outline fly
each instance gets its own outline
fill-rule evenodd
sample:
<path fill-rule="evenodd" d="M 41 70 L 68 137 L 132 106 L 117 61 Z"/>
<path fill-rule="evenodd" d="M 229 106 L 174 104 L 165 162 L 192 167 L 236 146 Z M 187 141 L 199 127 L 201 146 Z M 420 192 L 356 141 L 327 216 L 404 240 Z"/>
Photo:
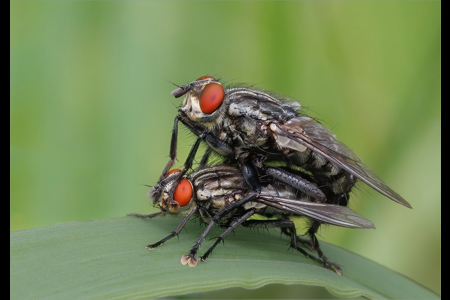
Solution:
<path fill-rule="evenodd" d="M 277 163 L 302 171 L 309 179 L 293 180 L 294 185 L 306 183 L 306 187 L 299 190 L 305 193 L 311 192 L 306 181 L 314 182 L 320 188 L 322 195 L 309 197 L 314 202 L 347 206 L 350 192 L 358 180 L 363 182 L 390 199 L 404 206 L 412 208 L 408 202 L 384 183 L 373 171 L 361 162 L 360 158 L 342 142 L 338 141 L 331 131 L 315 120 L 301 112 L 301 105 L 294 101 L 283 101 L 267 93 L 252 89 L 239 87 L 224 88 L 220 82 L 211 76 L 203 76 L 198 79 L 173 91 L 171 95 L 177 98 L 186 95 L 175 119 L 172 135 L 169 160 L 158 183 L 161 187 L 165 186 L 167 173 L 176 159 L 178 121 L 182 122 L 188 129 L 198 136 L 197 140 L 186 160 L 184 168 L 177 178 L 178 182 L 191 167 L 200 142 L 204 141 L 217 153 L 227 158 L 229 162 L 236 163 L 241 167 L 243 178 L 256 193 L 261 189 L 259 178 L 250 176 L 245 171 L 245 167 L 256 156 L 260 162 Z M 315 250 L 323 257 L 315 235 L 321 222 L 316 221 L 311 224 L 308 232 Z M 290 178 L 289 171 L 277 170 L 269 175 L 282 181 Z M 173 197 L 173 188 L 167 197 Z"/>
<path fill-rule="evenodd" d="M 311 196 L 300 192 L 292 186 L 265 174 L 257 174 L 264 180 L 260 192 L 253 191 L 245 181 L 239 168 L 227 165 L 219 165 L 211 167 L 203 166 L 197 171 L 183 177 L 177 185 L 179 175 L 181 171 L 177 169 L 170 171 L 165 179 L 167 184 L 163 187 L 155 186 L 149 192 L 149 197 L 154 197 L 154 204 L 160 208 L 161 212 L 149 215 L 131 214 L 143 218 L 150 218 L 167 214 L 178 214 L 185 211 L 185 215 L 179 226 L 169 235 L 156 243 L 146 246 L 150 251 L 178 234 L 193 215 L 207 225 L 205 230 L 190 251 L 180 259 L 183 264 L 193 266 L 197 265 L 197 253 L 202 243 L 214 225 L 219 225 L 225 229 L 215 242 L 200 258 L 204 262 L 213 250 L 225 237 L 229 233 L 240 225 L 255 228 L 280 228 L 282 233 L 289 236 L 291 247 L 297 250 L 309 258 L 336 272 L 341 275 L 342 271 L 337 264 L 330 262 L 325 259 L 313 256 L 298 245 L 301 244 L 315 251 L 310 241 L 301 237 L 297 236 L 294 223 L 290 220 L 288 216 L 303 216 L 319 222 L 349 228 L 374 228 L 373 223 L 359 215 L 348 207 L 311 201 Z M 273 218 L 270 220 L 248 220 L 253 214 Z M 174 189 L 173 199 L 169 196 L 172 189 Z"/>

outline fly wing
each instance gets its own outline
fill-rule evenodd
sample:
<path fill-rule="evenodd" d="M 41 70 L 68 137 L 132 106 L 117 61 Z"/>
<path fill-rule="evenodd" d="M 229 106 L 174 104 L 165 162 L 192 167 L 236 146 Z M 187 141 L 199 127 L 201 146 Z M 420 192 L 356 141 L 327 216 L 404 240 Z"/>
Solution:
<path fill-rule="evenodd" d="M 308 117 L 298 117 L 292 119 L 284 124 L 272 124 L 271 128 L 278 143 L 283 147 L 299 151 L 304 151 L 305 147 L 320 155 L 350 173 L 363 182 L 385 196 L 398 203 L 409 208 L 412 208 L 408 202 L 384 183 L 374 172 L 360 161 L 359 157 L 344 144 L 335 138 L 331 131 L 313 119 Z"/>
<path fill-rule="evenodd" d="M 272 207 L 289 212 L 295 215 L 305 216 L 325 223 L 348 228 L 362 228 L 366 229 L 375 228 L 373 223 L 349 208 L 344 206 L 311 202 L 280 197 L 268 196 L 262 194 L 258 197 L 257 201 Z"/>

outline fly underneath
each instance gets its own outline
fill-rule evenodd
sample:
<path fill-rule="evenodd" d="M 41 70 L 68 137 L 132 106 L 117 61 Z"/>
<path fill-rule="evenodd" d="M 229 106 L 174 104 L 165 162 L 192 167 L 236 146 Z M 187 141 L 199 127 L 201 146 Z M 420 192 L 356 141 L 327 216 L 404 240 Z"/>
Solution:
<path fill-rule="evenodd" d="M 215 242 L 200 258 L 203 262 L 208 257 L 216 246 L 233 230 L 240 225 L 255 228 L 280 228 L 282 233 L 290 237 L 290 245 L 307 257 L 329 269 L 333 269 L 341 276 L 342 272 L 337 264 L 328 261 L 321 251 L 314 247 L 313 241 L 298 236 L 293 222 L 288 217 L 293 216 L 302 216 L 318 222 L 349 228 L 374 228 L 374 224 L 347 207 L 333 204 L 319 203 L 312 201 L 311 196 L 303 193 L 289 185 L 268 175 L 257 175 L 264 179 L 260 192 L 253 191 L 246 183 L 239 168 L 227 165 L 203 166 L 197 171 L 185 176 L 177 185 L 177 179 L 181 171 L 177 169 L 170 171 L 166 177 L 167 183 L 164 187 L 155 186 L 150 190 L 149 195 L 154 198 L 154 204 L 160 208 L 161 212 L 149 215 L 131 214 L 133 216 L 144 218 L 151 218 L 167 214 L 179 214 L 183 211 L 184 217 L 180 224 L 170 235 L 155 243 L 146 247 L 151 250 L 179 234 L 189 219 L 194 216 L 207 225 L 205 230 L 190 251 L 181 258 L 181 262 L 190 266 L 195 266 L 198 260 L 197 253 L 201 245 L 214 225 L 219 225 L 225 229 Z M 271 218 L 271 220 L 248 220 L 253 214 Z M 307 252 L 301 245 L 318 252 L 319 258 Z M 173 200 L 169 196 L 171 188 L 175 189 Z"/>

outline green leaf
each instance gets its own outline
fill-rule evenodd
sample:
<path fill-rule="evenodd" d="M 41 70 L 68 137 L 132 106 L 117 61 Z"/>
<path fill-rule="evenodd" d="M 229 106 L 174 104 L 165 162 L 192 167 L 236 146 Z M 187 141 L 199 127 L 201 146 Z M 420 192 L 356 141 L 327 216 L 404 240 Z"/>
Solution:
<path fill-rule="evenodd" d="M 274 230 L 257 232 L 246 228 L 240 228 L 227 237 L 224 245 L 219 245 L 206 262 L 201 262 L 194 268 L 181 265 L 180 257 L 188 252 L 204 228 L 191 221 L 180 235 L 152 251 L 143 248 L 148 244 L 155 242 L 169 234 L 177 225 L 180 219 L 170 217 L 150 219 L 140 219 L 129 217 L 64 224 L 10 233 L 10 279 L 11 299 L 111 299 L 144 299 L 234 287 L 257 288 L 270 283 L 295 284 L 322 286 L 336 296 L 344 298 L 361 296 L 373 299 L 420 299 L 440 298 L 437 295 L 405 277 L 351 252 L 322 242 L 321 247 L 330 260 L 341 265 L 344 275 L 340 276 L 307 259 L 297 251 L 287 251 L 288 240 Z M 207 239 L 200 250 L 201 255 L 213 242 Z M 221 231 L 219 227 L 210 237 Z"/>

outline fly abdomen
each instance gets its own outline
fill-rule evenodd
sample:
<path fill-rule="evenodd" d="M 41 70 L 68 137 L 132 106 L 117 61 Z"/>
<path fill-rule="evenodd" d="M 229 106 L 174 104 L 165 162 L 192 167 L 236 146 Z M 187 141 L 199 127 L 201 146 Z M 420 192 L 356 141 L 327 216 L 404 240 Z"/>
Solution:
<path fill-rule="evenodd" d="M 304 152 L 294 151 L 289 157 L 289 161 L 305 170 L 313 175 L 313 179 L 322 190 L 326 190 L 325 194 L 327 195 L 326 203 L 339 204 L 343 203 L 342 197 L 348 198 L 348 194 L 356 183 L 357 182 L 357 178 L 348 172 L 337 166 L 322 156 L 308 149 Z"/>

